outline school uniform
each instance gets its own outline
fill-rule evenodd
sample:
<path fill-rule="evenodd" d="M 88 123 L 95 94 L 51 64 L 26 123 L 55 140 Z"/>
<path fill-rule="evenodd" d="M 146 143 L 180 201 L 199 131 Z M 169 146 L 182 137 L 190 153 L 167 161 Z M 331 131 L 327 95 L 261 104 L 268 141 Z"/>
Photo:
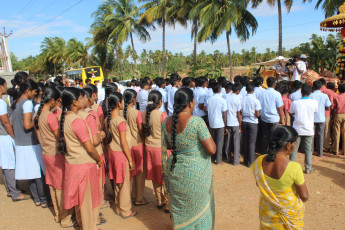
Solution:
<path fill-rule="evenodd" d="M 148 98 L 149 90 L 147 90 L 141 89 L 138 95 L 139 110 L 142 112 L 146 111 L 147 106 L 148 102 Z"/>
<path fill-rule="evenodd" d="M 243 97 L 247 95 L 246 87 L 244 86 L 243 86 L 239 94 L 239 95 Z"/>
<path fill-rule="evenodd" d="M 207 90 L 206 89 L 206 94 L 204 98 L 204 106 L 207 107 L 208 102 L 209 98 L 213 96 L 214 94 L 212 89 L 210 88 L 206 88 Z"/>
<path fill-rule="evenodd" d="M 167 100 L 167 92 L 162 88 L 157 88 L 159 87 L 155 88 L 155 90 L 159 91 L 162 95 L 162 104 L 160 108 L 158 109 L 161 111 L 167 113 L 165 106 L 165 103 L 169 102 Z"/>
<path fill-rule="evenodd" d="M 100 209 L 100 205 L 102 201 L 102 195 L 100 183 L 100 173 L 101 173 L 96 161 L 90 156 L 83 145 L 83 143 L 93 140 L 91 139 L 92 134 L 85 121 L 80 115 L 71 112 L 65 116 L 63 127 L 64 129 L 64 137 L 66 145 L 67 154 L 65 157 L 66 162 L 65 165 L 64 196 L 64 206 L 66 210 L 75 207 L 76 217 L 78 224 L 84 229 L 96 229 L 97 222 Z"/>
<path fill-rule="evenodd" d="M 303 148 L 305 152 L 305 170 L 308 171 L 312 169 L 311 165 L 312 153 L 312 145 L 314 133 L 314 118 L 315 114 L 318 110 L 318 102 L 308 97 L 304 97 L 299 100 L 293 101 L 290 109 L 289 113 L 294 114 L 294 118 L 293 127 L 298 133 L 298 138 L 297 138 L 295 150 L 293 152 L 290 156 L 290 160 L 296 161 L 297 156 L 297 152 L 301 142 L 304 147 Z"/>
<path fill-rule="evenodd" d="M 130 216 L 132 207 L 131 196 L 130 173 L 128 160 L 121 146 L 120 136 L 120 132 L 126 132 L 126 138 L 128 142 L 130 148 L 131 148 L 129 140 L 131 139 L 130 131 L 126 121 L 122 116 L 118 116 L 113 119 L 110 122 L 109 128 L 112 136 L 112 140 L 109 146 L 109 179 L 114 180 L 115 204 L 115 213 L 122 216 Z"/>
<path fill-rule="evenodd" d="M 254 93 L 257 98 L 259 98 L 260 94 L 264 91 L 266 90 L 264 89 L 260 86 L 261 87 L 255 87 L 254 89 Z"/>
<path fill-rule="evenodd" d="M 132 198 L 138 202 L 142 202 L 144 197 L 145 179 L 145 169 L 144 164 L 145 166 L 144 159 L 145 159 L 144 152 L 144 148 L 143 141 L 138 129 L 138 124 L 143 124 L 142 116 L 141 112 L 133 108 L 127 108 L 127 123 L 129 127 L 129 131 L 126 131 L 130 133 L 130 138 L 129 140 L 131 148 L 130 149 L 133 162 L 135 166 L 135 170 L 130 173 L 132 179 Z"/>
<path fill-rule="evenodd" d="M 51 198 L 54 208 L 55 216 L 54 218 L 56 222 L 61 224 L 62 227 L 67 227 L 73 225 L 73 222 L 71 218 L 73 213 L 73 209 L 66 210 L 64 207 L 63 183 L 64 179 L 65 163 L 65 156 L 58 152 L 58 142 L 55 137 L 54 132 L 59 130 L 59 125 L 58 118 L 52 112 L 48 111 L 42 111 L 39 117 L 38 122 L 39 129 L 37 131 L 37 135 L 41 145 L 42 149 L 42 155 L 45 165 L 45 179 L 46 183 L 49 187 Z"/>
<path fill-rule="evenodd" d="M 170 90 L 172 87 L 172 85 L 170 84 L 166 86 L 164 90 L 166 91 L 167 95 L 168 95 Z"/>
<path fill-rule="evenodd" d="M 15 136 L 15 143 L 16 165 L 15 176 L 16 180 L 29 180 L 30 190 L 33 196 L 35 203 L 47 204 L 47 200 L 46 196 L 44 180 L 45 167 L 44 162 L 42 156 L 42 149 L 37 139 L 34 129 L 28 130 L 24 130 L 24 113 L 29 113 L 34 114 L 34 110 L 32 101 L 24 99 L 17 103 L 16 107 L 11 116 L 12 123 Z"/>
<path fill-rule="evenodd" d="M 255 160 L 255 145 L 257 137 L 258 125 L 258 119 L 256 116 L 256 111 L 260 111 L 262 109 L 259 101 L 254 94 L 248 94 L 244 97 L 243 97 L 241 106 L 242 108 L 242 130 L 243 146 L 244 164 L 249 167 Z"/>
<path fill-rule="evenodd" d="M 17 199 L 22 194 L 20 190 L 16 187 L 15 172 L 15 151 L 14 153 L 15 144 L 13 139 L 8 133 L 0 121 L 0 123 L 0 165 L 4 178 L 5 186 L 7 193 L 11 195 L 12 199 Z M 0 97 L 0 116 L 7 114 L 9 118 L 12 112 L 8 104 Z"/>
<path fill-rule="evenodd" d="M 217 148 L 216 154 L 211 156 L 213 157 L 211 158 L 213 162 L 217 161 L 217 164 L 220 164 L 222 161 L 222 156 L 224 137 L 225 126 L 223 118 L 223 113 L 227 111 L 228 110 L 226 101 L 223 97 L 222 99 L 222 94 L 218 93 L 212 96 L 208 99 L 207 106 L 208 115 L 211 135 L 216 144 Z"/>
<path fill-rule="evenodd" d="M 301 89 L 299 89 L 294 92 L 295 93 L 290 94 L 289 98 L 292 102 L 296 100 L 298 100 L 302 98 Z"/>
<path fill-rule="evenodd" d="M 225 144 L 224 149 L 227 159 L 228 162 L 230 162 L 230 153 L 233 148 L 233 150 L 234 156 L 233 165 L 238 165 L 240 162 L 240 134 L 239 130 L 240 130 L 238 118 L 237 113 L 242 110 L 241 103 L 241 97 L 238 95 L 231 93 L 230 93 L 226 95 L 226 101 L 228 110 L 227 111 L 227 125 L 228 133 L 225 137 L 224 146 Z"/>
<path fill-rule="evenodd" d="M 165 204 L 167 209 L 169 207 L 169 203 L 162 172 L 162 165 L 161 134 L 161 127 L 164 120 L 168 117 L 167 114 L 158 110 L 153 110 L 150 115 L 149 125 L 150 127 L 150 135 L 145 138 L 146 168 L 146 180 L 152 180 L 154 191 L 156 198 L 158 204 Z M 145 124 L 146 121 L 146 111 L 143 115 L 143 120 Z M 170 151 L 168 151 L 168 158 L 170 155 Z"/>
<path fill-rule="evenodd" d="M 320 91 L 321 90 L 315 90 L 310 96 L 310 98 L 316 100 L 318 103 L 318 110 L 315 114 L 314 121 L 314 127 L 315 131 L 314 140 L 314 147 L 319 156 L 322 156 L 323 154 L 324 133 L 325 127 L 325 107 L 330 107 L 331 103 L 328 96 Z"/>
<path fill-rule="evenodd" d="M 272 135 L 274 130 L 278 127 L 280 118 L 277 109 L 283 105 L 281 94 L 274 89 L 273 88 L 269 88 L 260 94 L 259 100 L 262 108 L 261 113 L 262 128 L 261 135 L 261 141 L 258 143 L 262 143 L 262 147 L 260 153 L 263 154 L 267 154 L 268 152 L 269 145 L 272 139 Z"/>
<path fill-rule="evenodd" d="M 341 154 L 345 154 L 345 128 L 345 93 L 343 93 L 334 98 L 334 106 L 335 114 L 334 121 L 333 142 L 334 143 L 333 147 L 333 151 L 337 154 L 340 154 L 339 149 L 340 141 L 342 141 L 342 143 L 343 149 Z M 340 140 L 340 136 L 342 136 L 342 140 Z"/>
<path fill-rule="evenodd" d="M 171 88 L 168 93 L 168 108 L 169 116 L 172 116 L 173 115 L 174 107 L 174 98 L 175 94 L 178 89 L 175 87 L 171 87 Z"/>
<path fill-rule="evenodd" d="M 208 120 L 206 112 L 202 109 L 199 108 L 200 103 L 201 104 L 204 104 L 206 95 L 204 88 L 200 87 L 196 87 L 195 91 L 192 93 L 194 94 L 195 106 L 193 111 L 193 115 L 198 116 L 203 118 L 206 124 L 208 123 Z"/>
<path fill-rule="evenodd" d="M 54 115 L 58 118 L 58 120 L 59 122 L 61 117 L 62 111 L 63 110 L 59 107 L 55 107 L 52 111 Z"/>
<path fill-rule="evenodd" d="M 291 126 L 291 118 L 290 120 L 289 110 L 291 106 L 292 102 L 287 96 L 282 96 L 282 100 L 284 105 L 283 106 L 283 116 L 284 114 L 283 120 L 283 124 L 281 125 Z"/>

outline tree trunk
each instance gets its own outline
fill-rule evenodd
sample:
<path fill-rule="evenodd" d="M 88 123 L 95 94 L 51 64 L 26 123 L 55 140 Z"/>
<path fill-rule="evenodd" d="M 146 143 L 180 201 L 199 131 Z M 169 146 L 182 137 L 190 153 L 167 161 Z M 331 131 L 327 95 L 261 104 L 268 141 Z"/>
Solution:
<path fill-rule="evenodd" d="M 194 23 L 195 28 L 194 35 L 194 58 L 193 63 L 194 61 L 194 66 L 198 65 L 197 64 L 197 42 L 198 26 L 198 20 L 194 19 L 193 23 Z"/>
<path fill-rule="evenodd" d="M 163 17 L 162 27 L 163 29 L 163 45 L 162 60 L 162 71 L 161 69 L 162 78 L 166 77 L 165 76 L 165 26 L 166 24 L 164 16 Z"/>
<path fill-rule="evenodd" d="M 283 55 L 282 50 L 282 13 L 281 4 L 281 0 L 277 0 L 278 4 L 278 9 L 279 25 L 279 45 L 278 50 L 279 56 L 282 56 Z"/>
<path fill-rule="evenodd" d="M 233 79 L 233 74 L 232 63 L 232 59 L 230 47 L 230 32 L 226 32 L 227 44 L 228 49 L 229 61 L 230 77 L 230 81 L 234 80 Z"/>
<path fill-rule="evenodd" d="M 135 70 L 137 70 L 136 54 L 136 52 L 135 51 L 133 39 L 132 32 L 130 32 L 131 41 L 132 47 L 132 57 L 134 61 L 135 66 Z"/>
<path fill-rule="evenodd" d="M 123 80 L 122 69 L 119 55 L 118 50 L 118 48 L 116 44 L 115 47 L 115 52 L 117 59 L 117 63 L 119 71 L 121 75 L 121 80 Z"/>

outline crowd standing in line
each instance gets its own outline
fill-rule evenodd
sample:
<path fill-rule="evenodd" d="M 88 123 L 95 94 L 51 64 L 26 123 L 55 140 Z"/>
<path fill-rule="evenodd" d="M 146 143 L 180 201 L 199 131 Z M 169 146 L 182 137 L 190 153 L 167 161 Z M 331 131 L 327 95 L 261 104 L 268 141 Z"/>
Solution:
<path fill-rule="evenodd" d="M 224 76 L 217 79 L 182 77 L 173 73 L 169 79 L 157 78 L 153 80 L 146 78 L 129 81 L 127 90 L 114 78 L 101 84 L 67 87 L 63 78 L 57 77 L 53 83 L 33 82 L 25 72 L 18 72 L 12 81 L 13 88 L 7 89 L 7 82 L 0 77 L 0 96 L 8 94 L 8 103 L 0 98 L 0 140 L 0 161 L 8 194 L 14 201 L 31 199 L 16 187 L 16 180 L 24 180 L 28 182 L 35 205 L 46 209 L 50 203 L 54 206 L 55 220 L 63 227 L 81 227 L 85 229 L 94 229 L 108 221 L 100 212 L 101 208 L 109 207 L 110 203 L 104 199 L 106 175 L 111 180 L 116 213 L 126 219 L 136 216 L 135 206 L 149 204 L 144 197 L 145 181 L 152 180 L 158 208 L 170 213 L 175 229 L 214 229 L 215 214 L 212 173 L 212 163 L 239 165 L 241 153 L 244 158 L 244 165 L 252 168 L 262 195 L 260 201 L 260 227 L 274 227 L 280 224 L 295 228 L 303 226 L 304 203 L 308 198 L 302 167 L 294 161 L 300 144 L 305 155 L 305 173 L 312 173 L 311 157 L 314 151 L 321 157 L 324 151 L 331 151 L 336 154 L 340 153 L 340 145 L 344 146 L 345 102 L 345 83 L 338 86 L 339 96 L 335 90 L 335 85 L 322 79 L 314 82 L 312 87 L 301 82 L 299 77 L 306 69 L 298 59 L 293 71 L 294 80 L 291 89 L 283 67 L 282 57 L 278 57 L 278 64 L 274 66 L 279 82 L 273 76 L 266 79 L 267 89 L 262 88 L 263 78 L 258 77 L 250 81 L 249 77 L 236 76 L 233 82 L 228 82 Z M 272 207 L 281 207 L 282 213 L 276 213 Z M 262 156 L 255 160 L 256 151 Z"/>

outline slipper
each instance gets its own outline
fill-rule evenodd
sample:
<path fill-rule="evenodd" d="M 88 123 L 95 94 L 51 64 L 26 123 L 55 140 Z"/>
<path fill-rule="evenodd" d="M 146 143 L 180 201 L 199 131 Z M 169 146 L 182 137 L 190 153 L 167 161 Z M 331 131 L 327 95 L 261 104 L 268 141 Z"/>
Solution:
<path fill-rule="evenodd" d="M 137 206 L 143 206 L 149 204 L 149 203 L 144 197 L 143 200 L 140 202 L 134 202 L 134 205 Z"/>
<path fill-rule="evenodd" d="M 37 207 L 42 205 L 40 204 L 42 203 L 38 202 L 34 204 L 36 205 L 34 206 L 38 206 Z"/>
<path fill-rule="evenodd" d="M 41 207 L 44 208 L 48 208 L 50 206 L 47 204 L 41 204 Z"/>
<path fill-rule="evenodd" d="M 165 205 L 165 203 L 164 203 L 160 205 L 157 205 L 157 207 L 158 209 L 162 209 Z"/>
<path fill-rule="evenodd" d="M 133 210 L 129 216 L 122 216 L 123 219 L 126 219 L 136 216 L 138 213 L 134 211 L 133 213 Z"/>
<path fill-rule="evenodd" d="M 110 205 L 109 201 L 105 201 L 102 206 L 101 209 L 107 208 L 111 206 Z"/>
<path fill-rule="evenodd" d="M 12 198 L 13 203 L 14 202 L 16 202 L 30 199 L 30 196 L 28 195 L 24 195 L 24 197 L 22 198 L 14 198 L 16 199 Z"/>
<path fill-rule="evenodd" d="M 168 214 L 170 214 L 170 210 L 166 209 L 163 211 Z"/>
<path fill-rule="evenodd" d="M 105 218 L 101 217 L 100 220 L 101 221 L 97 223 L 97 226 L 102 225 L 108 222 L 107 221 Z"/>

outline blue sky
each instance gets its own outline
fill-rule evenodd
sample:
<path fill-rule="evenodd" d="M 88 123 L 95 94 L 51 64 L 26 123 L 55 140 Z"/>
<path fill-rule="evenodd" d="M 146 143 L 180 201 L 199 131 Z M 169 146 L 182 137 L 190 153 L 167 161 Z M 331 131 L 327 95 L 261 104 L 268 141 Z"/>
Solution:
<path fill-rule="evenodd" d="M 13 31 L 13 35 L 9 37 L 8 41 L 10 51 L 20 58 L 22 58 L 32 55 L 36 55 L 40 53 L 40 45 L 44 37 L 57 36 L 62 37 L 66 40 L 73 38 L 83 41 L 91 35 L 88 32 L 89 28 L 93 21 L 91 15 L 102 1 L 98 0 L 8 0 L 2 2 L 2 12 L 0 16 L 0 28 L 6 27 L 7 32 Z M 320 10 L 315 10 L 315 2 L 303 4 L 301 0 L 295 1 L 290 13 L 283 9 L 283 47 L 292 48 L 303 42 L 307 42 L 313 33 L 325 36 L 329 33 L 320 31 L 319 23 L 324 19 L 324 13 Z M 256 16 L 259 26 L 255 35 L 251 37 L 248 41 L 243 43 L 239 41 L 234 34 L 231 38 L 231 50 L 239 52 L 243 49 L 250 49 L 255 46 L 259 52 L 263 52 L 267 48 L 277 51 L 278 43 L 278 23 L 277 6 L 271 7 L 265 4 L 263 4 L 256 9 L 249 9 Z M 193 48 L 193 43 L 190 38 L 190 33 L 189 29 L 176 25 L 175 28 L 171 27 L 167 29 L 166 48 L 172 52 L 181 52 L 186 55 L 191 53 Z M 161 49 L 161 29 L 158 28 L 154 31 L 150 31 L 152 40 L 145 43 L 135 39 L 135 47 L 138 53 L 143 49 L 152 50 Z M 218 41 L 213 44 L 208 42 L 199 44 L 198 51 L 204 50 L 209 53 L 213 53 L 215 49 L 225 53 L 227 49 L 225 36 L 222 36 Z M 129 43 L 128 42 L 124 44 L 125 48 Z"/>

